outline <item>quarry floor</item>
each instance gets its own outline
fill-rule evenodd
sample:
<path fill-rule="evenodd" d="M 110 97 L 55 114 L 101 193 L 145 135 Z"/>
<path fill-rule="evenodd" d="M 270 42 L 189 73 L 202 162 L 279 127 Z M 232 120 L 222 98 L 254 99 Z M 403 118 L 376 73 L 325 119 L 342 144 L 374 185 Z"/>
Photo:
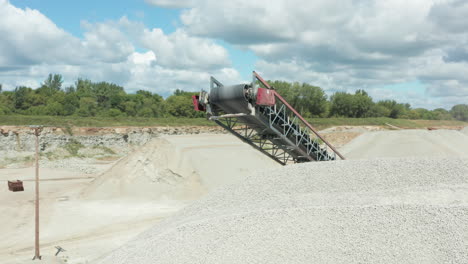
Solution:
<path fill-rule="evenodd" d="M 92 173 L 85 173 L 72 167 L 62 166 L 58 168 L 41 168 L 40 175 L 41 255 L 45 256 L 41 263 L 96 263 L 144 231 L 207 194 L 220 187 L 241 181 L 250 174 L 281 166 L 229 134 L 199 134 L 195 135 L 179 135 L 158 137 L 117 160 L 88 160 L 86 165 L 93 168 Z M 454 130 L 386 130 L 381 127 L 340 127 L 323 130 L 323 135 L 339 148 L 348 159 L 361 159 L 420 157 L 447 157 L 468 158 L 468 133 Z M 0 264 L 29 263 L 34 254 L 34 169 L 30 163 L 26 165 L 0 169 Z M 25 192 L 8 192 L 6 180 L 24 180 Z M 54 258 L 57 245 L 67 250 Z"/>

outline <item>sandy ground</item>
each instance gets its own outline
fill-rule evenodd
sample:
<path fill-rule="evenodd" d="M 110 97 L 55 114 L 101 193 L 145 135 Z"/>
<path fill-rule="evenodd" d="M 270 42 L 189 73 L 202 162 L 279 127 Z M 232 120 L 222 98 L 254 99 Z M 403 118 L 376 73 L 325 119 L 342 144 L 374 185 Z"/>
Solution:
<path fill-rule="evenodd" d="M 203 259 L 196 261 L 176 262 L 177 257 L 183 257 L 182 248 L 195 253 L 197 247 L 193 247 L 210 230 L 201 228 L 201 233 L 188 234 L 182 232 L 185 227 L 182 223 L 203 227 L 206 221 L 197 212 L 212 213 L 213 223 L 239 229 L 250 238 L 260 236 L 259 230 L 270 221 L 282 221 L 299 215 L 284 213 L 286 218 L 265 218 L 250 227 L 242 218 L 243 210 L 254 210 L 266 205 L 263 201 L 277 189 L 280 193 L 272 203 L 280 205 L 284 203 L 296 204 L 318 201 L 313 205 L 325 209 L 328 205 L 319 202 L 335 201 L 338 209 L 339 202 L 348 203 L 366 201 L 366 206 L 373 206 L 372 201 L 394 204 L 398 208 L 405 199 L 412 199 L 411 193 L 418 193 L 417 202 L 433 201 L 431 197 L 441 197 L 443 205 L 459 202 L 465 207 L 467 194 L 464 179 L 444 189 L 439 188 L 439 183 L 427 187 L 427 192 L 418 189 L 390 190 L 383 197 L 379 193 L 365 194 L 345 190 L 335 198 L 330 196 L 335 191 L 324 188 L 320 193 L 329 195 L 322 196 L 317 193 L 302 193 L 300 189 L 314 183 L 307 180 L 318 171 L 307 169 L 314 164 L 298 166 L 304 171 L 281 170 L 270 182 L 268 174 L 262 174 L 262 169 L 280 169 L 279 165 L 231 135 L 191 135 L 167 136 L 156 139 L 116 162 L 97 166 L 98 173 L 86 174 L 73 168 L 63 169 L 41 169 L 41 227 L 42 255 L 51 256 L 56 253 L 55 245 L 67 249 L 56 258 L 50 257 L 48 263 L 96 263 L 114 250 L 130 241 L 141 233 L 140 241 L 153 249 L 162 241 L 170 247 L 177 247 L 181 242 L 183 247 L 169 252 L 175 258 L 164 263 L 209 263 Z M 378 128 L 345 127 L 323 131 L 350 161 L 345 164 L 353 164 L 352 159 L 362 159 L 390 157 L 432 156 L 468 157 L 468 136 L 460 131 L 424 130 L 382 131 Z M 28 263 L 34 252 L 33 247 L 34 236 L 33 167 L 13 169 L 0 169 L 0 215 L 9 217 L 0 217 L 0 263 Z M 362 168 L 367 162 L 362 161 L 359 165 L 343 165 L 341 172 L 331 165 L 323 165 L 319 178 L 323 180 L 335 178 L 339 175 L 361 170 L 375 178 L 369 178 L 374 187 L 387 184 L 375 180 L 378 174 L 387 172 L 399 162 L 391 163 L 382 171 L 378 162 L 369 168 Z M 238 197 L 227 203 L 210 197 L 208 210 L 202 209 L 205 198 L 171 218 L 169 217 L 213 190 L 220 197 Z M 355 213 L 337 210 L 335 213 L 315 212 L 326 220 L 350 217 L 356 221 L 373 221 L 368 218 L 354 217 Z M 216 190 L 221 186 L 241 186 L 246 178 L 257 185 L 248 187 L 253 198 L 241 197 L 243 192 L 228 188 L 222 195 Z M 25 192 L 15 193 L 7 191 L 6 180 L 25 180 Z M 305 222 L 326 225 L 306 213 L 302 213 L 306 220 L 301 228 L 312 234 L 321 230 L 309 230 Z M 123 251 L 126 257 L 141 254 L 151 256 L 152 252 L 140 251 L 138 247 L 130 247 Z M 172 241 L 160 240 L 163 225 L 172 227 Z M 207 241 L 208 253 L 228 254 L 228 246 L 223 250 Z M 230 237 L 230 233 L 222 231 L 213 237 L 212 241 L 223 244 L 225 239 Z M 384 210 L 381 221 L 400 211 Z M 115 263 L 120 255 L 117 250 L 105 263 Z M 259 182 L 248 177 L 252 173 L 260 175 L 265 182 Z M 231 207 L 233 213 L 219 213 L 218 209 Z M 446 175 L 452 175 L 450 168 L 440 166 Z M 326 226 L 337 237 L 341 237 L 332 226 Z M 273 240 L 280 241 L 275 232 L 270 232 Z M 458 168 L 458 173 L 466 173 L 466 168 Z M 286 244 L 293 245 L 295 240 L 291 237 Z M 120 263 L 141 263 L 128 257 L 129 262 Z M 156 225 L 155 230 L 150 233 L 145 231 Z M 438 214 L 427 209 L 423 207 L 428 214 Z M 215 263 L 222 263 L 224 259 L 215 259 Z M 302 175 L 296 182 L 295 173 Z M 290 234 L 300 235 L 299 229 Z M 253 195 L 256 188 L 263 191 Z M 162 225 L 157 225 L 162 219 L 166 219 Z M 248 208 L 237 205 L 250 204 Z M 424 224 L 416 217 L 415 222 Z M 414 182 L 418 178 L 408 178 Z M 456 223 L 467 226 L 465 222 Z M 279 225 L 281 230 L 288 231 Z M 359 178 L 357 182 L 366 180 Z"/>
<path fill-rule="evenodd" d="M 467 135 L 468 135 L 468 126 L 464 128 L 460 131 L 463 133 Z"/>
<path fill-rule="evenodd" d="M 88 186 L 93 179 L 92 176 L 64 170 L 42 169 L 41 174 L 41 250 L 43 255 L 52 256 L 56 251 L 55 246 L 60 246 L 68 250 L 61 255 L 70 259 L 69 263 L 85 263 L 100 256 L 126 241 L 136 233 L 154 224 L 154 222 L 172 213 L 180 208 L 178 204 L 142 202 L 134 203 L 128 200 L 116 201 L 85 201 L 79 198 L 80 190 Z M 34 226 L 34 182 L 32 176 L 24 177 L 24 175 L 34 175 L 33 167 L 24 169 L 6 169 L 0 170 L 0 179 L 24 179 L 25 192 L 8 192 L 6 183 L 2 183 L 0 190 L 0 214 L 7 217 L 1 217 L 0 222 L 2 237 L 0 241 L 0 255 L 1 263 L 22 263 L 33 256 Z M 133 229 L 128 229 L 128 225 L 132 225 Z"/>
<path fill-rule="evenodd" d="M 153 141 L 130 155 L 118 161 L 110 168 L 101 174 L 84 174 L 73 170 L 55 169 L 41 169 L 41 251 L 43 256 L 52 256 L 56 251 L 55 246 L 60 246 L 68 251 L 59 254 L 66 263 L 92 263 L 164 218 L 179 210 L 208 191 L 225 182 L 233 182 L 242 178 L 250 171 L 259 167 L 278 167 L 279 165 L 230 135 L 199 135 L 195 136 L 170 136 Z M 29 262 L 34 253 L 33 244 L 34 238 L 33 167 L 17 169 L 0 169 L 0 216 L 0 231 L 2 238 L 0 242 L 0 263 L 4 264 Z M 15 193 L 7 191 L 6 180 L 24 180 L 25 191 Z M 58 259 L 49 258 L 52 264 Z"/>

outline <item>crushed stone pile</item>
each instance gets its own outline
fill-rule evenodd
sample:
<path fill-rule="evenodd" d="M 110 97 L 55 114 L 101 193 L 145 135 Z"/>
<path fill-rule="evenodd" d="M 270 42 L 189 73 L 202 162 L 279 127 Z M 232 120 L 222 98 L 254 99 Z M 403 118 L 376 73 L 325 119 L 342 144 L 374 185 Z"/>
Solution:
<path fill-rule="evenodd" d="M 455 130 L 400 130 L 398 131 L 385 131 L 369 132 L 362 134 L 340 149 L 340 152 L 348 159 L 363 159 L 387 157 L 468 157 L 468 135 Z"/>
<path fill-rule="evenodd" d="M 242 181 L 217 190 L 145 232 L 104 258 L 100 264 L 147 263 L 468 263 L 468 180 L 468 160 L 461 158 L 395 158 L 391 159 L 355 160 L 304 163 L 256 173 Z"/>

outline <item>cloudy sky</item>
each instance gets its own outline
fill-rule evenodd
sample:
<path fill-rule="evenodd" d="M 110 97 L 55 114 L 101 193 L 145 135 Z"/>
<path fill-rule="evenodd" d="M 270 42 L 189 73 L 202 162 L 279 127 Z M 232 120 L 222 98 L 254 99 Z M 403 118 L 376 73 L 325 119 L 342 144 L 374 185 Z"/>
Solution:
<path fill-rule="evenodd" d="M 49 73 L 61 73 L 69 86 L 78 78 L 87 78 L 96 81 L 109 81 L 122 85 L 130 92 L 145 89 L 167 96 L 176 89 L 197 91 L 208 86 L 210 74 L 226 84 L 250 81 L 252 69 L 259 72 L 267 79 L 306 82 L 324 88 L 329 95 L 338 90 L 352 92 L 358 89 L 366 89 L 376 100 L 393 99 L 409 103 L 414 107 L 436 108 L 441 107 L 449 108 L 455 104 L 468 103 L 468 1 L 464 0 L 264 0 L 135 0 L 131 1 L 89 0 L 74 1 L 52 0 L 0 0 L 0 82 L 7 91 L 19 85 L 38 87 Z"/>

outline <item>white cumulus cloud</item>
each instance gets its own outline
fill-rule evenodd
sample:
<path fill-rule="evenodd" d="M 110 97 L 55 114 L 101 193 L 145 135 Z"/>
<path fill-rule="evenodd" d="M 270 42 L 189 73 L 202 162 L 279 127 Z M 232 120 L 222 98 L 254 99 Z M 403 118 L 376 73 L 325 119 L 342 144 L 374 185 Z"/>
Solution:
<path fill-rule="evenodd" d="M 425 97 L 434 99 L 424 101 L 449 107 L 447 98 L 457 95 L 459 104 L 468 102 L 468 95 L 463 87 L 468 87 L 468 81 L 465 77 L 468 64 L 468 19 L 468 2 L 463 0 L 396 0 L 388 1 L 368 0 L 364 1 L 346 0 L 319 0 L 315 1 L 297 0 L 259 1 L 235 0 L 227 2 L 212 0 L 200 0 L 195 7 L 183 11 L 181 18 L 187 33 L 210 38 L 218 38 L 242 48 L 250 49 L 260 58 L 255 67 L 271 79 L 283 78 L 290 80 L 305 81 L 322 86 L 329 90 L 375 89 L 389 84 L 413 82 L 419 80 L 427 87 Z M 436 106 L 424 105 L 431 108 Z"/>
<path fill-rule="evenodd" d="M 49 73 L 58 73 L 63 75 L 67 85 L 71 85 L 77 78 L 88 78 L 94 81 L 108 81 L 123 85 L 129 92 L 143 89 L 166 95 L 177 89 L 196 91 L 209 85 L 209 74 L 215 74 L 228 81 L 236 82 L 241 79 L 239 73 L 232 67 L 226 50 L 212 40 L 189 35 L 186 31 L 180 29 L 168 34 L 157 28 L 146 28 L 142 23 L 129 20 L 125 16 L 118 20 L 93 23 L 82 20 L 83 38 L 76 37 L 62 29 L 38 10 L 17 8 L 8 1 L 0 0 L 0 81 L 6 90 L 22 85 L 38 87 Z"/>

